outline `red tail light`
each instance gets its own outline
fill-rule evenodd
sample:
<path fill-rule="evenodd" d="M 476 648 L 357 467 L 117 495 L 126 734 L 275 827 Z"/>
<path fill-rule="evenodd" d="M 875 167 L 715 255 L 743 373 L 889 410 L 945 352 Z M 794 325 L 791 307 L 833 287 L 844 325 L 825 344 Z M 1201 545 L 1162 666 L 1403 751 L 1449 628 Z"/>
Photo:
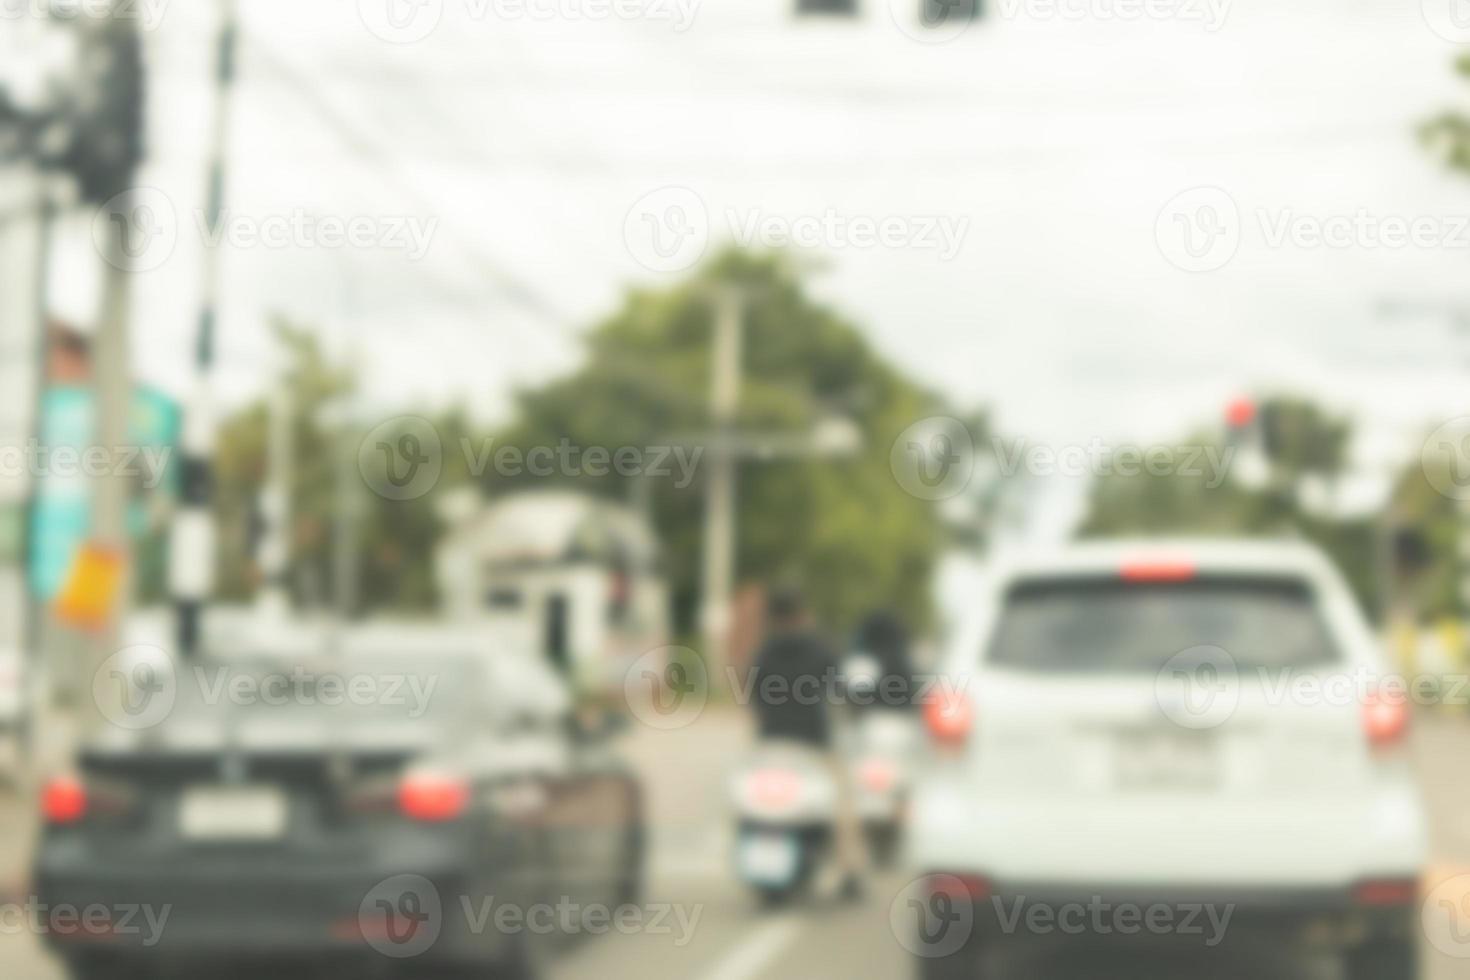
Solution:
<path fill-rule="evenodd" d="M 897 778 L 897 774 L 892 763 L 884 759 L 869 759 L 860 765 L 858 771 L 858 778 L 861 785 L 870 792 L 882 794 L 893 788 Z"/>
<path fill-rule="evenodd" d="M 745 793 L 748 800 L 760 809 L 782 811 L 792 808 L 800 802 L 802 791 L 802 780 L 799 773 L 782 769 L 763 769 L 750 773 L 746 778 Z"/>
<path fill-rule="evenodd" d="M 64 776 L 54 778 L 47 783 L 42 792 L 42 810 L 45 820 L 52 824 L 70 824 L 78 822 L 86 815 L 88 807 L 88 798 L 85 786 L 76 777 Z"/>
<path fill-rule="evenodd" d="M 468 782 L 455 777 L 435 775 L 410 775 L 399 785 L 398 798 L 400 812 L 410 819 L 427 822 L 444 822 L 454 820 L 464 815 L 468 808 L 471 794 Z"/>
<path fill-rule="evenodd" d="M 1192 562 L 1177 560 L 1162 560 L 1156 561 L 1140 560 L 1125 563 L 1120 569 L 1120 575 L 1123 580 L 1131 582 L 1180 582 L 1193 580 L 1197 573 L 1197 568 Z"/>
<path fill-rule="evenodd" d="M 1370 745 L 1376 748 L 1389 748 L 1401 744 L 1406 738 L 1410 720 L 1409 706 L 1404 698 L 1388 696 L 1380 692 L 1371 692 L 1365 699 L 1363 705 L 1363 726 Z"/>
<path fill-rule="evenodd" d="M 973 725 L 973 705 L 964 692 L 941 686 L 924 704 L 923 712 L 926 725 L 933 739 L 942 744 L 955 745 L 963 742 L 968 736 Z"/>
<path fill-rule="evenodd" d="M 925 880 L 925 888 L 928 895 L 944 895 L 960 901 L 983 901 L 993 894 L 993 883 L 983 875 L 968 873 L 959 874 L 945 873 L 935 873 L 927 876 Z"/>
<path fill-rule="evenodd" d="M 1380 907 L 1389 906 L 1402 906 L 1415 904 L 1419 898 L 1419 883 L 1413 879 L 1387 879 L 1365 881 L 1355 887 L 1353 893 L 1355 903 L 1359 905 Z"/>

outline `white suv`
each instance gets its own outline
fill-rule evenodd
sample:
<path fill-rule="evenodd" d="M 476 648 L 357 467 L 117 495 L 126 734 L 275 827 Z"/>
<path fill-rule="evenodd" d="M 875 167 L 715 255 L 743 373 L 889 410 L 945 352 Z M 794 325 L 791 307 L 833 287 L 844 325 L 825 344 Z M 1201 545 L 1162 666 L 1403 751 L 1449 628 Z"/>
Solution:
<path fill-rule="evenodd" d="M 1012 566 L 997 574 L 944 664 L 945 678 L 925 706 L 935 756 L 916 786 L 907 856 L 919 894 L 908 903 L 920 914 L 909 946 L 928 979 L 982 976 L 992 945 L 1100 934 L 1193 943 L 1211 951 L 1222 942 L 1329 944 L 1342 953 L 1349 980 L 1407 980 L 1416 975 L 1418 879 L 1427 852 L 1422 809 L 1404 754 L 1410 697 L 1387 674 L 1374 639 L 1341 577 L 1318 551 L 1297 543 L 1180 542 L 1086 544 Z"/>

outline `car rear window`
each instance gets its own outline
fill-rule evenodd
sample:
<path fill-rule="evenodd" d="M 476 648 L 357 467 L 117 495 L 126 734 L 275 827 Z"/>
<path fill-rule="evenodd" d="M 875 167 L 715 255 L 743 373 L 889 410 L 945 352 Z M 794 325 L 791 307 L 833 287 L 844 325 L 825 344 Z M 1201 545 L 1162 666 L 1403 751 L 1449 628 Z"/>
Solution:
<path fill-rule="evenodd" d="M 991 665 L 1041 672 L 1156 673 L 1176 654 L 1197 646 L 1218 646 L 1229 653 L 1240 669 L 1286 669 L 1312 666 L 1338 659 L 1311 587 L 1297 578 L 1201 578 L 1188 581 L 1139 583 L 1108 579 L 1075 579 L 1020 583 L 1008 594 L 986 658 Z"/>

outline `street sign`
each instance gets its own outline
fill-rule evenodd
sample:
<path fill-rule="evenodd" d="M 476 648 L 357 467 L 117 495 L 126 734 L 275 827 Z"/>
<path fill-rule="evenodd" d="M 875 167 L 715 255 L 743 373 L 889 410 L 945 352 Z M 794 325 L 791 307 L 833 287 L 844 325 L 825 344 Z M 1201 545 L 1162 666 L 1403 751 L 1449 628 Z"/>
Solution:
<path fill-rule="evenodd" d="M 69 578 L 74 560 L 91 532 L 91 481 L 79 468 L 40 466 L 31 518 L 31 549 L 28 573 L 33 594 L 44 601 L 55 598 Z M 94 393 L 88 386 L 69 385 L 50 387 L 43 397 L 39 445 L 49 456 L 35 456 L 38 462 L 53 458 L 58 447 L 79 453 L 94 442 L 95 425 Z M 130 423 L 130 447 L 139 450 L 132 464 L 145 473 L 143 451 L 148 450 L 156 461 L 164 450 L 177 444 L 180 427 L 180 413 L 177 404 L 155 389 L 141 388 L 136 392 Z M 145 530 L 145 511 L 141 501 L 134 499 L 128 512 L 129 527 L 135 535 Z M 176 480 L 176 468 L 169 464 L 156 488 L 170 493 Z"/>

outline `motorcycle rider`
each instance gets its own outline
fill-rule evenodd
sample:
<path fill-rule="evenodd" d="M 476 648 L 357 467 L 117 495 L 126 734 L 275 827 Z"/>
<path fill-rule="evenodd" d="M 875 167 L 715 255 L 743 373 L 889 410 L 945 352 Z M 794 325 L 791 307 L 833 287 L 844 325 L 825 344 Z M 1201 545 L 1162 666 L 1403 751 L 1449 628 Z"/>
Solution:
<path fill-rule="evenodd" d="M 768 600 L 768 632 L 755 661 L 754 704 L 760 738 L 789 740 L 809 745 L 822 750 L 837 790 L 834 836 L 835 861 L 840 877 L 840 896 L 853 901 L 862 895 L 866 852 L 849 772 L 835 745 L 832 714 L 826 696 L 837 673 L 837 657 L 814 625 L 799 588 L 784 586 L 774 589 Z"/>
<path fill-rule="evenodd" d="M 880 672 L 876 687 L 876 695 L 869 704 L 876 709 L 910 711 L 915 709 L 915 686 L 914 666 L 910 651 L 908 630 L 900 617 L 891 611 L 879 609 L 870 613 L 859 626 L 855 640 L 855 649 L 877 661 Z"/>

